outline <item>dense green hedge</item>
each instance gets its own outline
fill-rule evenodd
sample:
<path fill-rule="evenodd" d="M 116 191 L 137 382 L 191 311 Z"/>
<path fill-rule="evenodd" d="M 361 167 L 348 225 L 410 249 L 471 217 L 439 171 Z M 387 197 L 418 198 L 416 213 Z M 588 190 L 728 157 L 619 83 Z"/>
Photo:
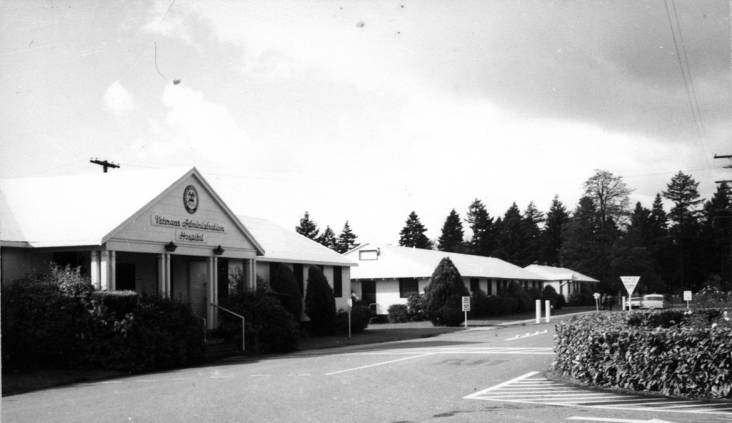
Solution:
<path fill-rule="evenodd" d="M 224 306 L 246 317 L 246 347 L 248 351 L 264 353 L 286 352 L 294 350 L 297 346 L 298 334 L 298 326 L 292 315 L 280 302 L 273 293 L 264 289 L 259 289 L 254 292 L 248 292 L 230 296 L 223 302 Z M 222 312 L 220 329 L 236 344 L 241 343 L 241 319 L 226 313 Z"/>
<path fill-rule="evenodd" d="M 393 304 L 388 307 L 388 319 L 390 323 L 401 323 L 408 322 L 409 320 L 408 306 L 405 304 Z"/>
<path fill-rule="evenodd" d="M 672 396 L 696 398 L 732 398 L 732 327 L 722 319 L 709 325 L 711 313 L 688 316 L 671 311 L 658 313 L 610 313 L 586 315 L 556 324 L 555 348 L 557 355 L 554 369 L 562 375 L 581 382 L 598 386 L 660 393 Z"/>
<path fill-rule="evenodd" d="M 64 368 L 95 368 L 137 371 L 174 367 L 196 363 L 202 359 L 204 332 L 201 320 L 195 317 L 188 305 L 156 297 L 139 297 L 135 292 L 95 292 L 87 280 L 80 275 L 78 269 L 52 267 L 49 273 L 17 282 L 2 289 L 2 356 L 4 369 L 12 370 L 37 367 Z"/>

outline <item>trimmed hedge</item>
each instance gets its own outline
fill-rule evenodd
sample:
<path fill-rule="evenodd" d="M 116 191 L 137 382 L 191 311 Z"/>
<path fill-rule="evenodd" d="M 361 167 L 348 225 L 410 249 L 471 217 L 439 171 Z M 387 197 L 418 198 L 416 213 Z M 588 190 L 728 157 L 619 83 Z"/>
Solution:
<path fill-rule="evenodd" d="M 291 314 L 272 293 L 260 288 L 252 293 L 248 292 L 231 296 L 226 299 L 224 306 L 246 317 L 246 340 L 247 350 L 262 353 L 288 352 L 296 349 L 298 337 L 298 327 Z M 241 319 L 226 313 L 220 313 L 221 319 L 220 330 L 226 334 L 228 338 L 237 344 L 241 343 Z"/>
<path fill-rule="evenodd" d="M 603 387 L 662 393 L 671 396 L 694 398 L 732 398 L 732 328 L 724 324 L 717 327 L 696 324 L 699 320 L 695 318 L 685 318 L 678 324 L 675 319 L 679 316 L 675 311 L 652 313 L 655 317 L 645 316 L 641 313 L 610 313 L 586 315 L 556 324 L 555 349 L 557 356 L 554 366 L 557 372 L 580 382 Z M 701 322 L 709 320 L 703 316 Z"/>
<path fill-rule="evenodd" d="M 351 333 L 361 333 L 367 328 L 371 317 L 371 312 L 368 306 L 364 305 L 360 302 L 354 302 L 351 311 Z M 344 310 L 340 310 L 336 313 L 335 322 L 335 329 L 337 333 L 348 333 L 348 313 Z"/>
<path fill-rule="evenodd" d="M 305 312 L 310 319 L 310 327 L 315 334 L 325 335 L 333 333 L 336 311 L 334 294 L 327 280 L 318 266 L 310 266 L 308 270 L 308 277 L 305 298 Z"/>
<path fill-rule="evenodd" d="M 388 319 L 390 323 L 401 323 L 408 322 L 409 320 L 408 306 L 405 304 L 394 304 L 388 307 Z"/>
<path fill-rule="evenodd" d="M 462 296 L 468 296 L 469 293 L 462 280 L 460 273 L 449 258 L 445 257 L 440 262 L 434 271 L 429 284 L 425 289 L 424 302 L 425 313 L 435 326 L 456 326 L 462 323 L 464 319 L 464 315 L 462 311 Z"/>

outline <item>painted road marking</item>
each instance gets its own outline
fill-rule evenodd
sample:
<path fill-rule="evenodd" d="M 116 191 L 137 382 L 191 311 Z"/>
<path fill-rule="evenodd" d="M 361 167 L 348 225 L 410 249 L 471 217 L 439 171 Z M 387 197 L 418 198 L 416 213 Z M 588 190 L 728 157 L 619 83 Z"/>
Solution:
<path fill-rule="evenodd" d="M 367 365 L 351 368 L 327 373 L 324 375 L 329 376 L 349 372 L 358 370 L 380 366 L 402 361 L 414 359 L 429 356 L 433 354 L 428 353 L 406 357 Z"/>
<path fill-rule="evenodd" d="M 528 332 L 522 335 L 520 334 L 515 335 L 514 337 L 504 339 L 507 341 L 511 341 L 526 338 L 535 336 L 543 334 L 545 334 L 549 331 L 546 330 L 542 330 L 544 331 L 536 331 L 533 333 Z"/>
<path fill-rule="evenodd" d="M 674 423 L 666 420 L 654 419 L 645 420 L 633 419 L 602 418 L 592 417 L 573 416 L 566 419 L 569 420 L 592 421 L 597 422 L 620 423 Z"/>
<path fill-rule="evenodd" d="M 405 355 L 405 357 L 395 359 L 367 365 L 327 373 L 324 375 L 328 376 L 369 368 L 422 357 L 446 354 L 453 355 L 457 354 L 476 355 L 494 355 L 498 354 L 523 355 L 554 355 L 552 347 L 527 347 L 523 348 L 517 347 L 439 347 L 437 348 L 409 348 L 389 350 L 363 351 L 357 351 L 340 354 L 340 356 L 398 356 Z"/>
<path fill-rule="evenodd" d="M 464 397 L 464 399 L 561 406 L 611 410 L 642 411 L 694 414 L 721 415 L 732 417 L 732 403 L 719 401 L 680 400 L 648 397 L 635 394 L 623 394 L 619 393 L 594 391 L 551 381 L 538 375 L 538 371 L 529 373 Z"/>

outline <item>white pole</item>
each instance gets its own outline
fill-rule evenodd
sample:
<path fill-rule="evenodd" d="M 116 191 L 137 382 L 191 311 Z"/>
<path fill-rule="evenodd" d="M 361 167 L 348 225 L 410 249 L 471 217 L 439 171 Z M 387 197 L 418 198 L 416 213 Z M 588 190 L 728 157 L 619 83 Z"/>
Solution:
<path fill-rule="evenodd" d="M 599 299 L 595 298 L 596 306 L 596 312 L 599 312 Z"/>
<path fill-rule="evenodd" d="M 621 298 L 621 311 L 625 311 L 626 302 L 626 298 L 627 297 L 623 296 Z"/>
<path fill-rule="evenodd" d="M 551 306 L 551 304 L 550 300 L 545 300 L 545 322 L 548 323 L 550 322 L 550 317 L 551 311 L 550 313 Z"/>
<path fill-rule="evenodd" d="M 537 299 L 536 301 L 535 299 L 535 308 L 536 324 L 540 324 L 541 322 L 541 300 Z"/>
<path fill-rule="evenodd" d="M 464 314 L 464 326 L 466 330 L 468 328 L 468 324 L 467 311 L 465 311 Z"/>

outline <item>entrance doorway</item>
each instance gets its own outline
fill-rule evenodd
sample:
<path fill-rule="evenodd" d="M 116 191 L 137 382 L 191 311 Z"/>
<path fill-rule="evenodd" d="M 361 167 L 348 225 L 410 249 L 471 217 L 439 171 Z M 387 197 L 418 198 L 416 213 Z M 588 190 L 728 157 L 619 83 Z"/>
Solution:
<path fill-rule="evenodd" d="M 208 259 L 201 257 L 172 255 L 171 260 L 171 293 L 173 298 L 179 301 L 190 304 L 193 312 L 200 317 L 205 318 L 207 315 L 209 271 L 209 264 Z"/>

